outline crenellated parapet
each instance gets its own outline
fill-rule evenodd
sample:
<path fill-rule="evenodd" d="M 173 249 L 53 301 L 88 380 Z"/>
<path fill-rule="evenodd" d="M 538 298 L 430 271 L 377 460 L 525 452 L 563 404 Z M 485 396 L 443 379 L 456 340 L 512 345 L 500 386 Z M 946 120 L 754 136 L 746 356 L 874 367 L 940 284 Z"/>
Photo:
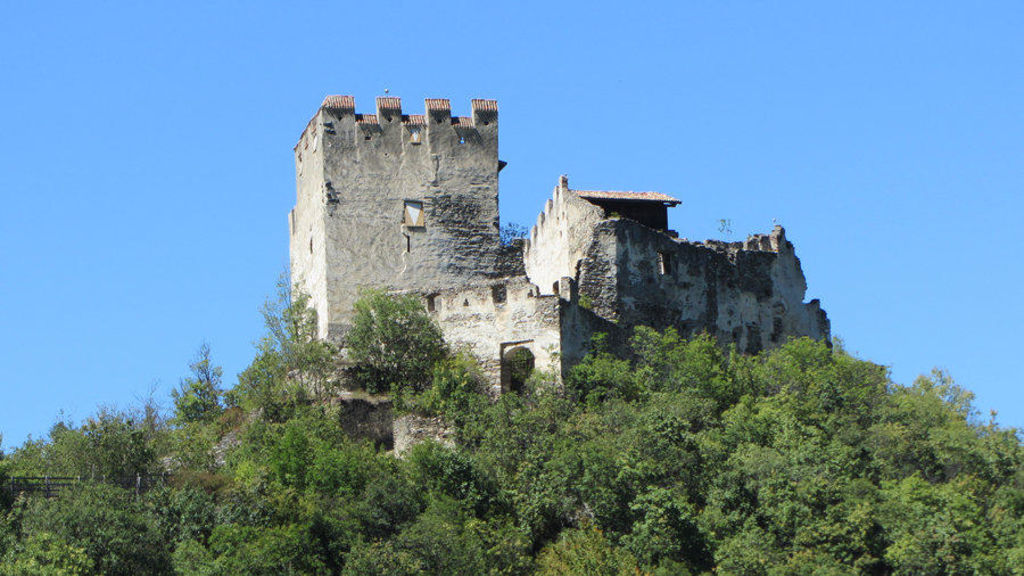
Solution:
<path fill-rule="evenodd" d="M 300 144 L 316 130 L 318 117 L 325 135 L 349 138 L 354 145 L 382 137 L 391 132 L 401 133 L 402 140 L 412 145 L 427 143 L 430 147 L 467 145 L 472 146 L 497 146 L 498 109 L 496 100 L 480 99 L 471 99 L 471 114 L 467 116 L 453 116 L 450 100 L 441 98 L 425 98 L 423 114 L 409 114 L 403 112 L 401 98 L 391 96 L 377 97 L 375 113 L 357 113 L 355 97 L 344 95 L 330 95 L 324 99 L 318 112 L 310 122 L 300 139 Z"/>
<path fill-rule="evenodd" d="M 544 294 L 552 294 L 556 292 L 555 286 L 562 277 L 576 277 L 578 261 L 583 257 L 591 242 L 594 228 L 604 217 L 602 209 L 582 198 L 569 188 L 568 176 L 562 175 L 531 230 L 524 246 L 524 261 L 527 274 L 541 289 Z"/>

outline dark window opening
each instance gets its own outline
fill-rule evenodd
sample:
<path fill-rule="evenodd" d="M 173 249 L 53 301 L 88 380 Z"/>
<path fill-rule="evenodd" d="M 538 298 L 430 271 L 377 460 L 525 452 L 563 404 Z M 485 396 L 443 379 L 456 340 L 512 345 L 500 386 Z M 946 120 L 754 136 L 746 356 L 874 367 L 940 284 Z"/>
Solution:
<path fill-rule="evenodd" d="M 505 284 L 498 285 L 492 286 L 492 299 L 495 304 L 505 303 L 507 298 L 507 290 Z"/>
<path fill-rule="evenodd" d="M 405 239 L 405 253 L 410 253 L 411 251 L 411 238 L 408 234 L 403 234 L 403 235 Z"/>
<path fill-rule="evenodd" d="M 436 295 L 431 295 L 427 296 L 426 302 L 427 304 L 427 308 L 428 312 L 434 312 L 436 309 Z"/>
<path fill-rule="evenodd" d="M 533 372 L 535 367 L 535 357 L 529 349 L 523 346 L 516 346 L 505 352 L 502 359 L 501 370 L 502 385 L 503 391 L 521 393 L 525 388 L 526 383 Z"/>
<path fill-rule="evenodd" d="M 552 286 L 552 290 L 555 295 L 559 295 L 559 281 L 555 281 Z"/>

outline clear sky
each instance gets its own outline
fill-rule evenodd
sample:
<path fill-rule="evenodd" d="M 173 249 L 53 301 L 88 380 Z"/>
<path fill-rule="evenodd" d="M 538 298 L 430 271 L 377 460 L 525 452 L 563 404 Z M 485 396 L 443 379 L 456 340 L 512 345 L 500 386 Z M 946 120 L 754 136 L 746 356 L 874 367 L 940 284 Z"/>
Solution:
<path fill-rule="evenodd" d="M 373 99 L 389 89 L 411 114 L 422 111 L 424 97 L 451 97 L 454 114 L 467 115 L 473 96 L 500 101 L 501 209 L 504 220 L 530 225 L 562 173 L 578 188 L 658 190 L 682 199 L 669 222 L 684 238 L 720 238 L 719 219 L 731 219 L 734 240 L 781 222 L 796 245 L 813 298 L 821 298 L 837 335 L 859 357 L 889 366 L 898 383 L 940 366 L 975 394 L 983 416 L 995 408 L 1003 425 L 1024 426 L 1024 389 L 1018 360 L 1024 332 L 1024 227 L 1024 3 L 1014 2 L 468 2 L 462 3 L 150 2 L 5 2 L 0 23 L 0 428 L 6 449 L 46 433 L 61 411 L 77 422 L 102 405 L 127 406 L 152 392 L 165 403 L 199 345 L 207 340 L 229 386 L 251 359 L 263 324 L 258 310 L 287 264 L 287 214 L 295 199 L 292 146 L 325 94 L 352 94 L 360 111 L 373 112 Z"/>

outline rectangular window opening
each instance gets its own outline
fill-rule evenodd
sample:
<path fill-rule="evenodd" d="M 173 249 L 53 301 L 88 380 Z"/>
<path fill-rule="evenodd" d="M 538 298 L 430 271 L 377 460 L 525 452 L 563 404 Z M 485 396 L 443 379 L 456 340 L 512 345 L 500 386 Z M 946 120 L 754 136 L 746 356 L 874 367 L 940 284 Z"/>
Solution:
<path fill-rule="evenodd" d="M 507 287 L 503 284 L 498 285 L 491 286 L 492 295 L 492 299 L 495 304 L 501 304 L 506 302 L 507 298 Z"/>
<path fill-rule="evenodd" d="M 424 219 L 423 202 L 417 201 L 406 200 L 404 204 L 404 213 L 403 224 L 412 227 L 424 227 Z"/>

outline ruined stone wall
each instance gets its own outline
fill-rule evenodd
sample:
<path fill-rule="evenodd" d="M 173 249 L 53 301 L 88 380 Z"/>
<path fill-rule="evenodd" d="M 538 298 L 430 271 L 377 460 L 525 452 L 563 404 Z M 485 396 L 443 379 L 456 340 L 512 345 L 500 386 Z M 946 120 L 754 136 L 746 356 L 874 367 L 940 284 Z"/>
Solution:
<path fill-rule="evenodd" d="M 610 219 L 595 228 L 591 245 L 580 266 L 579 290 L 581 303 L 597 315 L 621 327 L 646 325 L 661 329 L 671 326 L 688 336 L 703 331 L 710 333 L 723 345 L 736 344 L 741 352 L 752 353 L 781 344 L 789 337 L 807 336 L 826 340 L 830 337 L 828 321 L 817 300 L 804 304 L 806 284 L 798 259 L 782 228 L 778 227 L 769 235 L 757 235 L 742 243 L 697 243 L 680 240 L 627 219 Z"/>
<path fill-rule="evenodd" d="M 320 131 L 323 160 L 320 187 L 315 186 L 316 174 L 307 187 L 300 184 L 299 194 L 323 203 L 324 276 L 325 298 L 313 300 L 332 338 L 342 335 L 349 326 L 354 301 L 363 286 L 404 290 L 426 290 L 468 285 L 487 277 L 498 253 L 498 136 L 497 107 L 493 101 L 473 100 L 472 117 L 452 117 L 448 100 L 426 100 L 426 115 L 404 115 L 398 98 L 378 98 L 376 114 L 356 114 L 352 97 L 328 97 L 307 132 Z M 406 222 L 406 202 L 422 202 L 423 224 Z M 307 267 L 300 261 L 298 271 L 314 276 L 321 274 L 319 258 Z"/>
<path fill-rule="evenodd" d="M 579 197 L 569 190 L 567 178 L 563 176 L 531 230 L 524 248 L 525 270 L 531 282 L 540 287 L 542 294 L 554 294 L 553 285 L 564 277 L 574 278 L 576 274 L 576 263 L 584 257 L 592 239 L 592 231 L 604 218 L 602 209 Z"/>
<path fill-rule="evenodd" d="M 560 355 L 561 303 L 559 297 L 550 295 L 544 296 L 538 294 L 538 289 L 523 277 L 513 277 L 464 289 L 446 290 L 427 296 L 425 304 L 431 315 L 441 328 L 446 341 L 458 348 L 464 348 L 475 356 L 488 379 L 499 393 L 501 378 L 501 361 L 504 354 L 515 347 L 525 347 L 534 355 L 536 368 L 561 373 Z"/>

